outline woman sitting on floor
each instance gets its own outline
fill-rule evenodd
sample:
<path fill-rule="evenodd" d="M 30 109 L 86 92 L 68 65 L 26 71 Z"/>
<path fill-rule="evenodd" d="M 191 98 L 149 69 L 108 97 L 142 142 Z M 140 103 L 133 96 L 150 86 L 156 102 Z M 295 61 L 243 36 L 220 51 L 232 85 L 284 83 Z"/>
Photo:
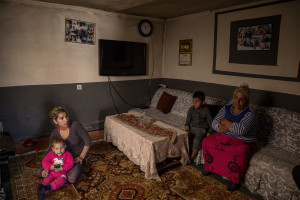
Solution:
<path fill-rule="evenodd" d="M 67 178 L 69 183 L 74 183 L 78 182 L 83 172 L 84 167 L 86 162 L 85 157 L 91 145 L 91 139 L 89 135 L 83 126 L 79 122 L 74 121 L 70 124 L 68 113 L 66 109 L 61 107 L 55 107 L 50 113 L 50 117 L 56 127 L 51 133 L 48 152 L 51 151 L 51 146 L 53 138 L 62 137 L 66 141 L 67 149 L 72 155 L 74 159 L 74 167 L 70 170 L 69 170 L 67 174 Z M 42 167 L 37 170 L 36 175 L 39 177 L 47 177 L 50 172 Z"/>
<path fill-rule="evenodd" d="M 202 144 L 205 163 L 205 168 L 203 172 L 204 177 L 212 172 L 229 178 L 230 182 L 227 188 L 230 191 L 237 190 L 245 173 L 246 168 L 251 156 L 254 154 L 256 147 L 255 141 L 256 141 L 253 130 L 255 118 L 254 111 L 249 107 L 250 91 L 248 85 L 244 83 L 240 87 L 236 88 L 233 94 L 233 104 L 230 104 L 223 107 L 216 116 L 212 123 L 212 128 L 217 131 L 204 139 Z"/>

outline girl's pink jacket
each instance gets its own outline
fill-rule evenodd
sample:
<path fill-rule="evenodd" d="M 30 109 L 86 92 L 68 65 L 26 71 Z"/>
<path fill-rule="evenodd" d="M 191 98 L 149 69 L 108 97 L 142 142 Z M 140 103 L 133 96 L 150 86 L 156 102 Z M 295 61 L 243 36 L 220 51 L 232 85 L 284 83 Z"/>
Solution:
<path fill-rule="evenodd" d="M 66 174 L 67 170 L 68 171 L 74 166 L 74 162 L 73 157 L 70 152 L 66 150 L 63 155 L 59 156 L 58 156 L 53 152 L 55 151 L 50 151 L 45 157 L 42 161 L 42 164 L 43 168 L 49 170 L 51 173 L 54 172 L 58 174 Z M 54 162 L 58 163 L 62 166 L 63 170 L 64 171 L 58 172 L 54 171 L 56 170 L 50 170 L 51 166 Z"/>

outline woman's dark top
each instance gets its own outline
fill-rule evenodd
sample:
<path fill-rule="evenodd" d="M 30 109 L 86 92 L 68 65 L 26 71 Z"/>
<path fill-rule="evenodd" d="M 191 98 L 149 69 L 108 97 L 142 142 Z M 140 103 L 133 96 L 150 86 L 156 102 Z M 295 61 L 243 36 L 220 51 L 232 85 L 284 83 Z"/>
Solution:
<path fill-rule="evenodd" d="M 76 121 L 73 121 L 70 126 L 69 135 L 66 139 L 66 146 L 67 144 L 66 150 L 68 150 L 72 155 L 74 159 L 80 155 L 85 145 L 86 146 L 90 146 L 91 144 L 91 139 L 88 133 L 82 125 Z M 48 152 L 52 150 L 51 147 L 52 140 L 57 137 L 60 137 L 60 132 L 59 134 L 58 128 L 56 128 L 51 132 L 49 145 Z"/>

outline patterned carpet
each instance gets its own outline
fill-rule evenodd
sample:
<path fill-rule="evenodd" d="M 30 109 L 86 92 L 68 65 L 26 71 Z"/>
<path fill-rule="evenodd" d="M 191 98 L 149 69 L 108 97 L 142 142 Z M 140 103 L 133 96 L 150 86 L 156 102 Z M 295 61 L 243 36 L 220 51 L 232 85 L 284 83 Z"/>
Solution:
<path fill-rule="evenodd" d="M 90 200 L 97 199 L 111 200 L 132 199 L 139 200 L 143 199 L 160 200 L 199 200 L 203 199 L 208 200 L 227 200 L 242 200 L 255 199 L 242 192 L 236 191 L 231 193 L 226 190 L 226 185 L 210 176 L 205 177 L 201 177 L 201 171 L 192 166 L 179 167 L 168 170 L 161 175 L 161 181 L 145 179 L 142 171 L 121 152 L 110 144 L 103 141 L 93 143 L 87 156 L 87 164 L 83 175 L 80 182 L 74 185 L 67 184 L 57 191 L 51 191 L 46 195 L 46 199 L 68 199 L 85 199 Z M 46 152 L 39 152 L 37 153 L 13 158 L 9 160 L 9 170 L 13 188 L 14 199 L 37 199 L 36 186 L 43 180 L 35 177 L 35 171 L 41 165 L 41 161 Z"/>

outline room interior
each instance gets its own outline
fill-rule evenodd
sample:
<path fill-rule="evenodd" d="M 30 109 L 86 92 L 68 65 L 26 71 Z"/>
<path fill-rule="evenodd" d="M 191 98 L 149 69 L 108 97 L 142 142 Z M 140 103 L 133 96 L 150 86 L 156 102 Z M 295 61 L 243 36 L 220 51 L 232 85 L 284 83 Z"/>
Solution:
<path fill-rule="evenodd" d="M 0 120 L 3 125 L 3 132 L 11 136 L 14 143 L 21 145 L 26 139 L 46 138 L 54 127 L 47 115 L 52 108 L 59 105 L 67 108 L 73 120 L 80 121 L 89 132 L 103 130 L 105 116 L 126 112 L 135 107 L 149 106 L 156 90 L 163 84 L 170 88 L 191 92 L 201 90 L 208 96 L 231 100 L 233 88 L 246 81 L 251 89 L 251 103 L 262 106 L 277 107 L 299 112 L 300 89 L 299 36 L 300 32 L 299 11 L 300 5 L 298 0 L 281 1 L 267 0 L 195 1 L 148 0 L 140 1 L 106 1 L 38 0 L 2 0 L 0 4 L 1 45 L 0 50 Z M 272 15 L 281 15 L 281 20 L 278 47 L 277 65 L 232 64 L 228 62 L 230 37 L 230 21 L 264 17 Z M 99 76 L 99 39 L 115 40 L 147 43 L 147 74 L 135 76 Z M 78 20 L 95 24 L 95 44 L 82 44 L 65 41 L 65 19 Z M 192 39 L 191 65 L 179 65 L 179 41 Z M 152 35 L 145 37 L 138 32 L 139 23 L 146 19 L 154 25 Z"/>
<path fill-rule="evenodd" d="M 192 92 L 198 88 L 204 91 L 206 95 L 231 99 L 231 89 L 243 82 L 247 82 L 253 91 L 252 103 L 260 105 L 276 106 L 296 111 L 300 111 L 297 103 L 299 99 L 299 81 L 294 81 L 298 76 L 299 60 L 298 55 L 299 49 L 297 33 L 299 33 L 298 13 L 292 9 L 298 6 L 297 1 L 293 1 L 284 3 L 288 10 L 285 17 L 289 17 L 287 25 L 282 22 L 277 66 L 259 66 L 249 65 L 225 67 L 248 71 L 252 67 L 262 75 L 267 75 L 260 78 L 226 74 L 213 73 L 214 35 L 214 13 L 273 2 L 269 1 L 247 2 L 249 4 L 237 5 L 247 1 L 232 1 L 227 4 L 216 3 L 211 5 L 206 2 L 205 12 L 200 9 L 190 8 L 187 3 L 182 10 L 192 14 L 182 16 L 175 5 L 169 15 L 174 17 L 166 18 L 162 15 L 156 14 L 152 7 L 160 5 L 158 1 L 147 2 L 143 5 L 125 5 L 122 9 L 115 5 L 109 4 L 114 9 L 104 6 L 108 2 L 103 2 L 103 7 L 106 11 L 90 8 L 92 5 L 64 5 L 50 2 L 10 0 L 1 2 L 1 22 L 3 30 L 1 34 L 3 39 L 1 47 L 1 73 L 0 77 L 1 105 L 0 109 L 4 132 L 8 132 L 15 142 L 46 136 L 52 128 L 47 115 L 52 107 L 59 105 L 67 107 L 73 119 L 79 121 L 86 126 L 88 130 L 100 130 L 106 116 L 116 113 L 110 93 L 107 76 L 99 76 L 98 39 L 107 39 L 127 41 L 144 42 L 148 44 L 147 75 L 139 76 L 112 76 L 110 79 L 118 93 L 130 104 L 134 106 L 149 105 L 151 97 L 158 87 L 159 82 L 165 84 L 171 88 Z M 95 45 L 79 44 L 65 42 L 62 36 L 65 32 L 64 26 L 66 18 L 96 23 Z M 178 59 L 179 40 L 193 39 L 192 66 L 178 66 Z M 153 34 L 146 38 L 138 33 L 138 24 L 142 19 L 147 19 L 153 23 Z M 133 107 L 124 102 L 115 91 L 111 91 L 116 105 L 120 112 L 126 112 Z M 141 9 L 150 5 L 148 16 L 136 16 Z M 275 4 L 270 6 L 273 12 L 278 13 L 282 4 Z M 277 77 L 294 78 L 291 82 Z M 82 85 L 82 90 L 77 90 L 77 85 Z M 255 12 L 255 16 L 266 15 Z M 167 7 L 167 1 L 161 7 Z M 72 0 L 65 3 L 72 4 Z M 251 9 L 247 9 L 251 16 Z M 122 13 L 116 13 L 117 9 Z M 127 12 L 131 14 L 122 14 Z"/>

